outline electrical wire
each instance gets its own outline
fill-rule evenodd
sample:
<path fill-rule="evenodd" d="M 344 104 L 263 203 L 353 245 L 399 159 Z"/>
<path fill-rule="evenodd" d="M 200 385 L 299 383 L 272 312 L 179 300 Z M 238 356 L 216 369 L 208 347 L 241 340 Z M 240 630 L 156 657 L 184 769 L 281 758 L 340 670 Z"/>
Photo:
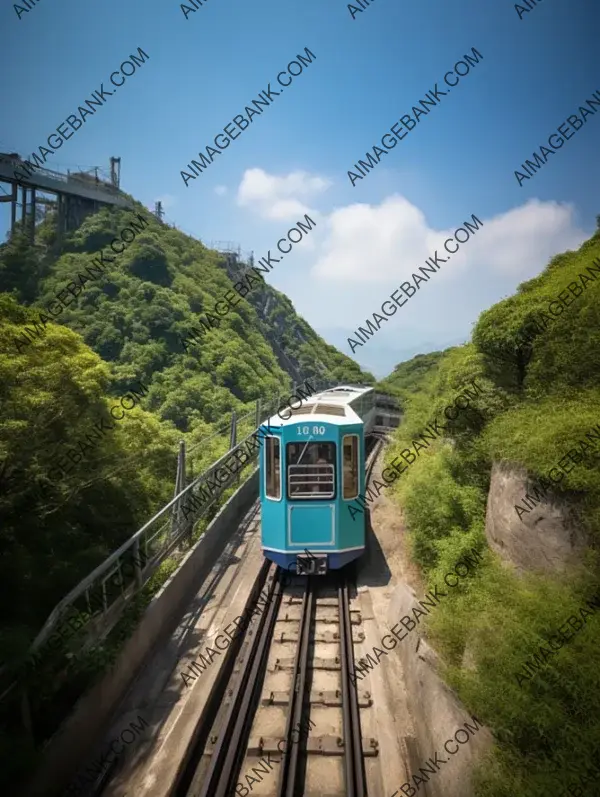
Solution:
<path fill-rule="evenodd" d="M 122 463 L 116 468 L 107 473 L 100 474 L 96 477 L 85 482 L 69 493 L 67 499 L 59 505 L 62 506 L 89 487 L 106 480 L 117 474 L 118 474 L 129 468 L 131 464 L 139 460 L 139 453 L 131 455 L 126 461 Z M 210 435 L 202 439 L 186 450 L 186 454 L 190 454 L 200 446 L 204 445 L 216 437 L 223 436 L 230 427 L 230 421 L 228 421 Z M 254 411 L 250 411 L 248 414 L 236 420 L 236 425 L 241 425 L 241 423 L 254 415 Z M 114 455 L 110 455 L 96 460 L 96 464 L 99 465 L 112 459 Z M 261 403 L 266 400 L 266 407 L 270 407 L 270 400 L 263 397 Z M 176 450 L 172 455 L 176 457 L 178 452 Z M 57 511 L 58 507 L 52 510 L 52 512 Z M 210 466 L 206 470 L 210 470 Z"/>
<path fill-rule="evenodd" d="M 179 225 L 175 224 L 175 221 L 163 211 L 163 216 L 162 221 L 168 226 L 178 231 L 183 233 L 192 238 L 203 246 L 208 247 L 200 238 L 197 233 L 192 233 L 185 229 Z"/>

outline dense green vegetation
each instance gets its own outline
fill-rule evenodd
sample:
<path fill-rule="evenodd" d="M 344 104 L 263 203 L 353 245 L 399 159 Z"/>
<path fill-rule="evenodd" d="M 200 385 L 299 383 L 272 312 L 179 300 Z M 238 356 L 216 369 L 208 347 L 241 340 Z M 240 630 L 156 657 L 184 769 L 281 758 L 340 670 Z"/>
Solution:
<path fill-rule="evenodd" d="M 417 355 L 410 360 L 397 365 L 388 377 L 380 381 L 379 385 L 383 390 L 392 394 L 403 400 L 403 403 L 407 402 L 411 396 L 420 394 L 425 389 L 425 385 L 433 381 L 436 368 L 446 352 L 433 352 L 431 353 Z"/>
<path fill-rule="evenodd" d="M 17 232 L 0 250 L 0 579 L 9 598 L 0 604 L 0 658 L 3 664 L 21 658 L 56 603 L 173 496 L 179 440 L 194 451 L 188 464 L 196 475 L 228 449 L 228 423 L 233 410 L 240 417 L 254 411 L 256 400 L 288 399 L 294 383 L 313 378 L 373 383 L 373 377 L 325 342 L 295 312 L 290 301 L 263 283 L 196 343 L 184 344 L 201 314 L 211 310 L 233 286 L 224 256 L 160 222 L 139 205 L 132 211 L 102 209 L 60 241 L 52 216 L 37 227 L 35 246 Z M 131 244 L 54 319 L 47 309 L 68 283 L 75 280 L 140 212 L 149 222 Z M 60 720 L 93 674 L 115 651 L 112 639 L 83 664 L 52 712 L 37 691 L 32 699 L 38 746 L 56 727 L 47 719 Z M 60 468 L 64 453 L 103 419 L 109 430 L 69 473 Z M 27 741 L 18 736 L 18 720 L 0 740 L 3 751 L 2 776 L 10 781 L 11 766 L 16 772 L 19 747 L 32 752 Z M 141 382 L 149 387 L 147 395 L 116 424 L 108 413 L 117 398 Z M 140 606 L 113 636 L 118 640 Z M 164 581 L 171 566 L 167 561 L 161 577 Z M 151 583 L 139 599 L 144 605 Z M 40 311 L 49 317 L 40 322 Z M 25 328 L 32 330 L 28 343 Z"/>
<path fill-rule="evenodd" d="M 413 553 L 430 585 L 439 584 L 461 555 L 473 548 L 484 552 L 484 562 L 455 588 L 428 619 L 428 634 L 445 662 L 445 676 L 468 708 L 492 729 L 497 744 L 477 773 L 477 797 L 542 797 L 561 793 L 592 765 L 600 745 L 600 612 L 588 617 L 585 627 L 550 659 L 547 667 L 519 686 L 515 674 L 564 623 L 600 591 L 600 565 L 597 553 L 600 525 L 599 451 L 590 453 L 587 462 L 573 469 L 555 489 L 567 497 L 589 537 L 590 546 L 581 564 L 562 575 L 520 574 L 500 561 L 486 545 L 485 512 L 493 460 L 524 465 L 532 475 L 543 476 L 600 418 L 600 320 L 598 276 L 600 231 L 578 250 L 555 257 L 541 275 L 519 286 L 517 293 L 481 314 L 470 344 L 430 355 L 422 355 L 400 366 L 379 386 L 397 395 L 406 413 L 389 456 L 394 458 L 475 377 L 483 391 L 473 402 L 487 420 L 482 428 L 466 412 L 452 424 L 446 438 L 430 444 L 392 488 L 405 511 Z M 581 286 L 579 273 L 591 277 L 582 293 L 556 318 L 549 313 L 549 305 L 572 281 Z M 580 794 L 591 797 L 598 795 L 597 778 L 590 778 Z"/>

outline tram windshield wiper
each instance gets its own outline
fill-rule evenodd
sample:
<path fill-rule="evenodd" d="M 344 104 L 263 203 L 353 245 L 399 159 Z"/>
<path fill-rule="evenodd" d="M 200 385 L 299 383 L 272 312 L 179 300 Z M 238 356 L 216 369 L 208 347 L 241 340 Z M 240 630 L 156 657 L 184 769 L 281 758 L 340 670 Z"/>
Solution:
<path fill-rule="evenodd" d="M 311 435 L 308 439 L 305 445 L 297 462 L 296 465 L 299 465 L 310 441 L 313 437 L 313 435 Z"/>

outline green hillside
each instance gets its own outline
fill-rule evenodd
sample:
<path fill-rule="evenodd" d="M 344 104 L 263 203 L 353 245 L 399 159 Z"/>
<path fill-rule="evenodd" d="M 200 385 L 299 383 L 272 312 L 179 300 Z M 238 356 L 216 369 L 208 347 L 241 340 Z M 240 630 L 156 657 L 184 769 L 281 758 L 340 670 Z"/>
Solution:
<path fill-rule="evenodd" d="M 381 389 L 395 395 L 405 403 L 412 395 L 427 391 L 425 385 L 433 382 L 437 367 L 445 352 L 433 352 L 426 354 L 420 354 L 405 362 L 398 364 L 390 375 L 378 383 Z"/>
<path fill-rule="evenodd" d="M 235 268 L 253 273 L 253 289 L 211 327 L 200 322 L 233 287 L 225 257 L 166 225 L 137 204 L 132 211 L 105 209 L 87 218 L 78 229 L 60 240 L 52 217 L 37 227 L 34 247 L 19 233 L 0 249 L 0 409 L 0 577 L 12 598 L 1 606 L 0 656 L 6 660 L 26 647 L 58 600 L 173 496 L 178 441 L 185 440 L 189 447 L 220 430 L 208 445 L 196 446 L 192 459 L 195 474 L 226 450 L 229 418 L 234 409 L 240 416 L 254 410 L 256 400 L 291 395 L 292 383 L 312 378 L 372 383 L 373 377 L 322 339 L 295 313 L 292 303 L 243 263 Z M 114 421 L 109 412 L 114 400 L 139 384 L 147 386 L 145 394 L 121 421 Z M 100 423 L 100 439 L 92 446 L 78 444 Z M 77 450 L 78 464 L 65 470 L 67 450 Z M 120 232 L 131 229 L 135 239 L 123 246 Z M 116 255 L 109 245 L 116 237 L 122 253 Z"/>
<path fill-rule="evenodd" d="M 373 383 L 375 378 L 323 340 L 295 312 L 291 302 L 265 282 L 260 270 L 226 257 L 160 222 L 136 202 L 133 210 L 104 209 L 86 218 L 78 229 L 59 238 L 54 215 L 36 227 L 34 246 L 18 230 L 0 251 L 0 578 L 9 600 L 0 602 L 0 662 L 11 667 L 1 683 L 10 684 L 13 663 L 20 661 L 56 603 L 173 497 L 179 441 L 187 443 L 188 471 L 198 474 L 228 449 L 231 411 L 239 418 L 278 396 L 285 402 L 294 385 L 309 380 Z M 57 678 L 65 659 L 46 654 L 28 689 L 36 736 L 35 745 L 22 728 L 18 692 L 0 705 L 1 784 L 10 791 L 34 766 L 44 743 L 95 677 L 109 666 L 148 602 L 176 565 L 166 559 L 105 642 L 70 661 L 68 678 Z M 252 288 L 243 299 L 232 289 L 241 279 Z M 217 510 L 218 505 L 197 525 L 194 540 Z"/>
<path fill-rule="evenodd" d="M 600 694 L 597 687 L 600 668 L 600 613 L 586 609 L 586 624 L 531 678 L 517 678 L 525 662 L 538 652 L 570 617 L 580 618 L 580 608 L 600 594 L 600 565 L 597 552 L 600 533 L 600 448 L 590 450 L 583 465 L 573 468 L 553 491 L 565 492 L 591 542 L 583 565 L 561 576 L 521 575 L 501 564 L 488 548 L 485 536 L 485 516 L 492 461 L 503 461 L 525 465 L 533 475 L 544 476 L 587 431 L 599 423 L 600 381 L 600 231 L 576 251 L 556 256 L 539 276 L 519 286 L 517 293 L 481 314 L 469 344 L 402 363 L 380 386 L 396 392 L 403 402 L 405 415 L 389 453 L 390 459 L 410 446 L 415 436 L 475 379 L 482 392 L 472 402 L 485 421 L 466 411 L 449 424 L 444 440 L 436 440 L 391 488 L 403 509 L 414 555 L 431 587 L 440 583 L 460 557 L 474 548 L 484 553 L 484 564 L 453 589 L 427 621 L 431 640 L 446 662 L 445 677 L 472 713 L 492 728 L 497 742 L 492 757 L 479 768 L 477 797 L 543 797 L 564 792 L 568 785 L 581 784 L 582 791 L 571 792 L 588 797 L 597 796 L 597 777 L 575 774 L 587 772 L 600 745 Z"/>

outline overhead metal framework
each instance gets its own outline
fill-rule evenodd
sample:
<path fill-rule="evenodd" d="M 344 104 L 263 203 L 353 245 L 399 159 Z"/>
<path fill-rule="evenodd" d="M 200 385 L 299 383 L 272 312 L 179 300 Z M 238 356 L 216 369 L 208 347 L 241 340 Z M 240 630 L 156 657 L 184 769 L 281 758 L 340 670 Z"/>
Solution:
<path fill-rule="evenodd" d="M 10 193 L 5 191 L 5 196 L 1 197 L 0 202 L 11 202 L 11 219 L 10 232 L 13 233 L 17 224 L 17 206 L 21 207 L 21 227 L 27 231 L 32 242 L 35 234 L 36 208 L 38 204 L 55 204 L 58 216 L 58 230 L 59 238 L 63 233 L 80 225 L 85 217 L 97 211 L 102 205 L 107 205 L 126 208 L 132 206 L 131 200 L 122 194 L 118 187 L 120 168 L 120 159 L 111 158 L 111 183 L 97 178 L 97 168 L 94 175 L 83 172 L 64 174 L 60 172 L 37 167 L 29 176 L 25 163 L 17 153 L 0 153 L 0 182 L 10 185 Z M 39 191 L 55 195 L 56 199 L 50 200 L 38 196 Z M 19 188 L 21 192 L 21 202 L 18 201 Z M 119 170 L 115 170 L 115 163 L 119 164 Z"/>

